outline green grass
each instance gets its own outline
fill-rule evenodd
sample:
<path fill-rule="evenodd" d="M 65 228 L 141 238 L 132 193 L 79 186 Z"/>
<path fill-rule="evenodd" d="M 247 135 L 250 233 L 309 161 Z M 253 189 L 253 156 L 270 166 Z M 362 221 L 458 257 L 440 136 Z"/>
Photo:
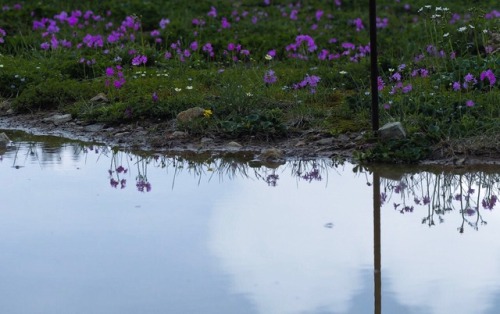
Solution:
<path fill-rule="evenodd" d="M 18 112 L 58 109 L 92 121 L 120 123 L 146 119 L 174 119 L 180 111 L 197 106 L 212 110 L 213 116 L 201 118 L 179 127 L 194 134 L 214 133 L 234 137 L 259 136 L 263 138 L 283 137 L 293 131 L 308 128 L 318 128 L 333 134 L 370 130 L 369 55 L 355 56 L 369 43 L 368 24 L 368 7 L 366 1 L 345 1 L 339 8 L 331 1 L 304 1 L 300 7 L 289 1 L 274 1 L 268 6 L 261 0 L 197 2 L 183 1 L 129 1 L 85 1 L 63 4 L 59 1 L 28 2 L 18 11 L 9 3 L 10 10 L 0 11 L 0 28 L 7 32 L 0 46 L 0 97 L 10 99 Z M 405 8 L 405 3 L 386 0 L 378 2 L 377 16 L 388 19 L 388 27 L 378 29 L 379 71 L 386 86 L 380 92 L 380 108 L 381 124 L 392 121 L 402 121 L 411 136 L 424 134 L 429 141 L 498 133 L 500 129 L 500 102 L 499 81 L 490 86 L 489 81 L 480 79 L 480 74 L 489 69 L 500 78 L 498 53 L 488 53 L 500 46 L 493 38 L 500 34 L 499 17 L 486 19 L 485 14 L 497 9 L 494 1 L 440 1 L 427 9 L 425 1 L 412 1 L 409 8 Z M 286 47 L 294 43 L 298 35 L 310 35 L 318 49 L 310 52 L 304 44 L 295 51 L 303 58 L 291 58 Z M 137 29 L 127 28 L 125 35 L 115 43 L 106 41 L 111 32 L 119 28 L 127 16 L 136 23 Z M 106 67 L 122 66 L 125 83 L 120 89 L 113 88 L 113 79 L 105 76 Z M 71 15 L 74 10 L 82 10 L 78 20 L 81 27 L 71 25 L 54 17 L 64 11 Z M 43 35 L 50 23 L 45 23 L 45 29 L 34 30 L 34 21 L 53 20 L 59 28 L 56 33 Z M 88 34 L 102 36 L 103 44 L 99 47 L 87 47 L 82 39 Z M 57 40 L 67 40 L 72 46 L 43 50 L 40 45 L 51 43 L 52 35 Z M 293 88 L 308 76 L 319 76 L 320 80 L 317 87 Z M 454 82 L 464 83 L 464 78 L 469 72 L 477 81 L 457 92 L 452 87 Z M 101 91 L 111 100 L 107 105 L 94 105 L 88 101 Z M 398 83 L 390 78 L 396 71 L 401 74 L 402 88 L 411 85 L 411 91 L 390 90 Z M 273 70 L 278 78 L 275 84 L 264 84 L 263 77 L 268 70 Z M 143 54 L 149 59 L 145 65 L 132 66 L 132 58 Z M 230 42 L 249 52 L 247 56 L 227 48 Z M 345 57 L 342 43 L 353 43 L 355 48 Z M 181 54 L 188 49 L 190 54 L 182 61 L 172 44 L 179 45 Z M 214 56 L 210 56 L 201 48 L 208 42 L 212 44 Z M 352 22 L 358 17 L 363 21 L 364 28 L 357 31 Z M 320 60 L 318 56 L 324 48 L 332 59 Z M 217 9 L 217 17 L 206 16 L 212 5 Z M 171 22 L 162 30 L 158 24 L 163 17 Z M 205 25 L 192 25 L 192 19 L 204 19 Z M 231 24 L 230 28 L 221 28 L 223 16 Z M 276 55 L 271 61 L 265 55 L 274 48 Z M 93 15 L 85 22 L 83 14 L 92 9 Z M 298 10 L 297 19 L 290 19 L 291 10 Z M 194 40 L 198 43 L 198 49 L 189 49 Z M 424 68 L 427 75 L 413 74 Z M 159 37 L 151 36 L 153 30 L 159 30 Z M 172 53 L 172 59 L 165 59 L 165 52 Z M 473 100 L 474 106 L 466 107 L 467 100 Z M 153 101 L 153 92 L 159 99 Z M 318 22 L 319 10 L 323 12 Z"/>

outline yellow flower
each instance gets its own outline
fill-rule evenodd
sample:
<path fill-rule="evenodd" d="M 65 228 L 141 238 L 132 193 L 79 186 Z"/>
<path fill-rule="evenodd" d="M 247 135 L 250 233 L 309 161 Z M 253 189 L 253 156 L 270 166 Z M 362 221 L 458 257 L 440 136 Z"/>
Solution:
<path fill-rule="evenodd" d="M 208 118 L 213 114 L 212 110 L 208 109 L 205 109 L 203 114 L 204 116 L 204 117 Z"/>

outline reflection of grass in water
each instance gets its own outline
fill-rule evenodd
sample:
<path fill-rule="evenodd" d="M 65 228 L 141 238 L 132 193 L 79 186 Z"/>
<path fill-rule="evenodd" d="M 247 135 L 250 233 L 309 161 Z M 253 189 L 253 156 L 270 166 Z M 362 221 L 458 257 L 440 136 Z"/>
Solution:
<path fill-rule="evenodd" d="M 462 234 L 466 225 L 478 230 L 479 226 L 488 223 L 483 219 L 481 210 L 491 210 L 495 208 L 500 192 L 500 174 L 485 171 L 452 173 L 453 172 L 436 172 L 424 171 L 424 172 L 400 174 L 400 178 L 381 178 L 381 185 L 382 191 L 380 196 L 382 204 L 387 204 L 393 199 L 393 208 L 403 214 L 415 212 L 417 205 L 427 209 L 427 213 L 422 219 L 422 223 L 432 227 L 438 222 L 443 224 L 445 215 L 457 211 L 462 217 L 462 223 L 457 229 Z"/>

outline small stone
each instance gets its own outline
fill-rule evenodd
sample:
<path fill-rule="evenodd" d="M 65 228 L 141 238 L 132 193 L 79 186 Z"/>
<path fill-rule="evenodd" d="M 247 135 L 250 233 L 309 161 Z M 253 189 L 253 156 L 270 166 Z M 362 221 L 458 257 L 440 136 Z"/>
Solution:
<path fill-rule="evenodd" d="M 242 145 L 236 142 L 233 141 L 226 144 L 227 149 L 228 148 L 233 149 L 238 149 L 242 148 Z"/>
<path fill-rule="evenodd" d="M 194 107 L 181 112 L 177 115 L 177 119 L 179 122 L 183 122 L 183 123 L 191 121 L 196 118 L 203 116 L 205 111 L 203 108 L 199 107 Z"/>
<path fill-rule="evenodd" d="M 6 134 L 2 132 L 1 134 L 0 132 L 0 147 L 4 147 L 8 146 L 11 142 L 11 140 L 9 138 Z"/>
<path fill-rule="evenodd" d="M 315 144 L 320 145 L 332 145 L 334 141 L 334 138 L 325 138 L 321 139 L 315 142 Z"/>
<path fill-rule="evenodd" d="M 96 132 L 101 131 L 104 127 L 104 125 L 102 124 L 92 124 L 90 125 L 84 126 L 83 129 L 86 132 Z"/>
<path fill-rule="evenodd" d="M 130 134 L 130 132 L 119 132 L 113 135 L 116 137 L 122 137 Z"/>
<path fill-rule="evenodd" d="M 90 102 L 95 103 L 105 103 L 110 102 L 104 93 L 100 93 L 90 99 Z"/>
<path fill-rule="evenodd" d="M 379 128 L 378 133 L 381 139 L 386 140 L 397 139 L 401 139 L 406 137 L 406 133 L 401 123 L 399 122 L 391 122 L 393 123 L 388 123 L 383 126 Z"/>
<path fill-rule="evenodd" d="M 215 140 L 212 138 L 204 137 L 200 140 L 201 144 L 211 143 Z"/>
<path fill-rule="evenodd" d="M 188 134 L 187 132 L 179 131 L 175 131 L 166 137 L 169 139 L 176 139 L 185 138 L 189 135 Z"/>
<path fill-rule="evenodd" d="M 59 115 L 61 114 L 57 114 L 50 117 L 43 119 L 43 122 L 51 122 L 55 124 L 55 125 L 59 125 L 70 121 L 72 120 L 72 115 L 70 114 L 65 114 Z"/>

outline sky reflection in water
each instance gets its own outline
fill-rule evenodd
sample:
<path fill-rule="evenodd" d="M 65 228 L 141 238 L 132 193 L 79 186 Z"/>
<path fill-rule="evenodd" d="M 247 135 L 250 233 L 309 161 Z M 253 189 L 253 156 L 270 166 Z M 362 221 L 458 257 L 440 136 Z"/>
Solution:
<path fill-rule="evenodd" d="M 369 170 L 353 172 L 352 164 L 337 165 L 331 161 L 290 162 L 276 169 L 255 168 L 230 160 L 207 159 L 194 162 L 177 157 L 141 156 L 109 150 L 104 147 L 65 143 L 20 143 L 1 153 L 0 170 L 1 189 L 0 225 L 0 313 L 373 313 L 374 309 L 373 176 Z M 424 172 L 402 175 L 393 171 L 381 179 L 382 313 L 495 313 L 499 312 L 500 252 L 500 218 L 495 198 L 499 193 L 499 172 L 456 173 Z"/>

